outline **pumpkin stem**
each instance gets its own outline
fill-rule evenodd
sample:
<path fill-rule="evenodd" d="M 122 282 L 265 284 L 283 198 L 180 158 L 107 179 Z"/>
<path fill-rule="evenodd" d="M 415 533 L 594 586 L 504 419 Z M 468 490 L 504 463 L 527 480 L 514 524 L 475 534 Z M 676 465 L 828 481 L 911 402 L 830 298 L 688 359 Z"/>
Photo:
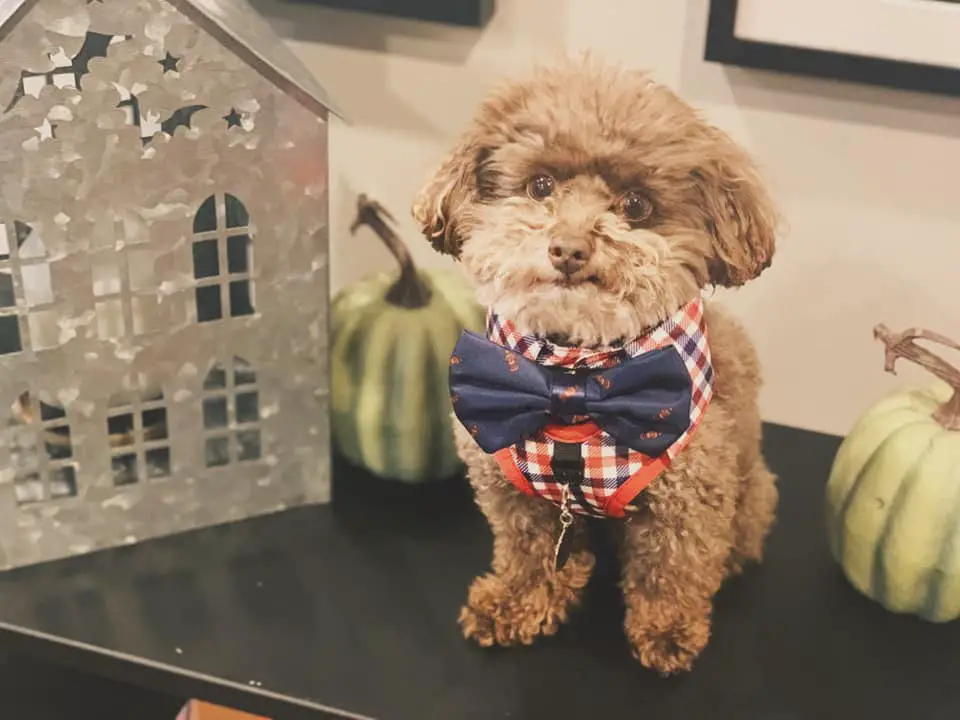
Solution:
<path fill-rule="evenodd" d="M 959 344 L 940 334 L 921 328 L 911 328 L 899 333 L 894 333 L 882 323 L 874 327 L 874 336 L 882 341 L 886 347 L 885 358 L 885 370 L 896 375 L 895 364 L 898 358 L 904 358 L 924 368 L 948 384 L 954 391 L 950 399 L 938 407 L 933 417 L 947 430 L 960 431 L 960 370 L 916 343 L 917 339 L 928 340 L 956 350 L 960 350 Z"/>
<path fill-rule="evenodd" d="M 350 228 L 353 235 L 361 225 L 367 225 L 378 235 L 396 259 L 400 267 L 400 276 L 387 293 L 386 300 L 392 304 L 411 309 L 427 306 L 431 297 L 431 292 L 418 271 L 406 245 L 394 230 L 389 226 L 384 218 L 395 221 L 391 214 L 380 203 L 362 194 L 358 198 L 357 216 Z"/>

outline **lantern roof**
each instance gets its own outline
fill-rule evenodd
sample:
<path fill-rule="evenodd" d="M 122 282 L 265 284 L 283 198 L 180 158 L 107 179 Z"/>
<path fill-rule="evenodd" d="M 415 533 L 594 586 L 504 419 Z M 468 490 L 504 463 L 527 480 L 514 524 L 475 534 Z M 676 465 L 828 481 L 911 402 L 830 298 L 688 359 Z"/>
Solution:
<path fill-rule="evenodd" d="M 177 9 L 282 91 L 292 96 L 318 115 L 325 115 L 328 111 L 342 118 L 343 114 L 334 104 L 326 90 L 266 21 L 246 0 L 167 0 Z M 0 42 L 30 9 L 45 0 L 0 0 Z"/>

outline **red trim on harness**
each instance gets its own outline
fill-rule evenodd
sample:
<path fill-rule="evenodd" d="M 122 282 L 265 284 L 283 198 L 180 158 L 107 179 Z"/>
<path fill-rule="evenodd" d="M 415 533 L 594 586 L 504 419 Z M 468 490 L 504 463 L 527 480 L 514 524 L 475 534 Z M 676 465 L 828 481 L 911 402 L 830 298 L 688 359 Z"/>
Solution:
<path fill-rule="evenodd" d="M 664 471 L 669 467 L 670 461 L 664 455 L 656 459 L 633 475 L 608 499 L 603 512 L 610 517 L 624 517 L 626 513 L 626 507 Z"/>
<path fill-rule="evenodd" d="M 504 474 L 518 490 L 527 495 L 534 496 L 536 494 L 530 482 L 517 466 L 512 457 L 511 448 L 508 447 L 497 451 L 494 456 Z"/>
<path fill-rule="evenodd" d="M 632 476 L 609 498 L 604 509 L 605 513 L 612 517 L 623 517 L 626 513 L 625 508 L 662 473 L 669 468 L 672 463 L 672 459 L 668 454 L 664 453 Z M 680 453 L 689 446 L 699 428 L 702 419 L 690 429 L 680 450 Z"/>
<path fill-rule="evenodd" d="M 549 425 L 545 427 L 543 431 L 546 436 L 556 442 L 569 443 L 582 443 L 600 433 L 601 431 L 600 427 L 591 421 L 574 425 Z"/>

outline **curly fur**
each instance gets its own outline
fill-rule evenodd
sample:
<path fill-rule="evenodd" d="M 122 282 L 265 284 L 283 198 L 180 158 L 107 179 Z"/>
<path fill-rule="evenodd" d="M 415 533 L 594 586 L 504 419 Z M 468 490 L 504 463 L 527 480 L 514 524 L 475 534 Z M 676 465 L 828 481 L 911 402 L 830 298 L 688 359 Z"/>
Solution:
<path fill-rule="evenodd" d="M 662 321 L 708 285 L 736 287 L 758 276 L 770 263 L 774 252 L 777 217 L 757 170 L 746 153 L 671 91 L 640 72 L 618 69 L 588 56 L 534 69 L 530 75 L 505 84 L 483 103 L 471 125 L 416 198 L 413 215 L 437 250 L 458 257 L 481 302 L 513 320 L 522 331 L 563 338 L 565 342 L 594 345 L 635 336 Z M 760 370 L 750 339 L 737 322 L 709 303 L 705 315 L 715 367 L 715 396 L 690 446 L 645 492 L 636 512 L 616 522 L 621 548 L 626 635 L 642 664 L 664 673 L 688 669 L 709 639 L 713 598 L 726 576 L 759 559 L 778 502 L 775 481 L 760 452 L 761 425 L 757 405 Z M 491 525 L 495 540 L 491 572 L 475 581 L 459 618 L 464 634 L 483 645 L 527 643 L 558 630 L 589 578 L 595 560 L 581 532 L 576 537 L 573 555 L 560 573 L 551 572 L 558 511 L 547 501 L 522 495 L 505 479 L 497 465 L 456 422 L 458 451 L 466 463 L 478 503 Z M 552 238 L 585 238 L 593 251 L 577 283 L 564 278 L 551 264 L 547 249 Z M 619 200 L 628 190 L 643 194 L 653 209 L 649 219 L 634 224 L 619 211 Z M 555 181 L 553 194 L 536 200 L 526 190 L 530 177 L 548 173 Z"/>

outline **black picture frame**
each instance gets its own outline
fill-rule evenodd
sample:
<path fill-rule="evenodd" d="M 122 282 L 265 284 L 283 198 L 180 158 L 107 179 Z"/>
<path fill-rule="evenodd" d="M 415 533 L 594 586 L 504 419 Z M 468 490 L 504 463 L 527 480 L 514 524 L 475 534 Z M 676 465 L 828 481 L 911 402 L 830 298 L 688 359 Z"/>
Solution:
<path fill-rule="evenodd" d="M 348 10 L 475 28 L 483 28 L 488 22 L 495 11 L 495 0 L 294 0 L 303 3 Z"/>
<path fill-rule="evenodd" d="M 710 0 L 708 26 L 704 56 L 707 61 L 734 66 L 855 82 L 873 85 L 949 96 L 960 97 L 960 70 L 931 65 L 804 48 L 739 39 L 734 34 L 738 0 Z"/>

